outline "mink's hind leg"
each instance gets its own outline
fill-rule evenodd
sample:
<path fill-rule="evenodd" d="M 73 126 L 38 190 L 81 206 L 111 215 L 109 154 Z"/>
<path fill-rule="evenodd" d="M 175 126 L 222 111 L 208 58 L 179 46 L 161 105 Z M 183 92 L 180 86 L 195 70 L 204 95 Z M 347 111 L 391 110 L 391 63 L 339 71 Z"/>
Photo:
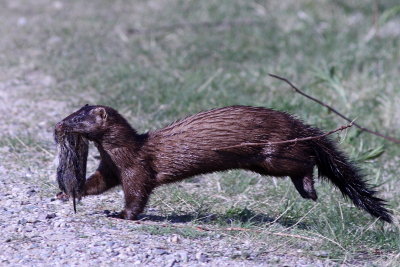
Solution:
<path fill-rule="evenodd" d="M 317 194 L 314 187 L 314 181 L 313 177 L 312 172 L 306 175 L 292 176 L 290 177 L 295 187 L 302 197 L 308 199 L 317 200 Z"/>
<path fill-rule="evenodd" d="M 112 171 L 110 166 L 108 166 L 103 162 L 101 162 L 97 170 L 87 179 L 85 184 L 84 187 L 84 191 L 83 195 L 85 196 L 90 195 L 95 195 L 100 194 L 109 189 L 120 184 L 120 181 L 117 175 Z"/>

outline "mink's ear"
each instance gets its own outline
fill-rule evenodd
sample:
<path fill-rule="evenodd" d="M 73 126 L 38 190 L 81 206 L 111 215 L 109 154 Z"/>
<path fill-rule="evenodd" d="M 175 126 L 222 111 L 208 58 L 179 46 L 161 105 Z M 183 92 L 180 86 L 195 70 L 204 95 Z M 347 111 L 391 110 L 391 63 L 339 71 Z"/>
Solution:
<path fill-rule="evenodd" d="M 100 118 L 104 121 L 106 121 L 106 120 L 108 116 L 106 109 L 103 107 L 97 107 L 92 111 L 93 113 L 94 114 Z"/>

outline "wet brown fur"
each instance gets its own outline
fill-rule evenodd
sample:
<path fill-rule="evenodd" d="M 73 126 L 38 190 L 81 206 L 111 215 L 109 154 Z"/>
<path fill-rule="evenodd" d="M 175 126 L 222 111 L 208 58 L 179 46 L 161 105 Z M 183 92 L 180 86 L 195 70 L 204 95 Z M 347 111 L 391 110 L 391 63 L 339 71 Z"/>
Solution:
<path fill-rule="evenodd" d="M 384 201 L 374 196 L 375 192 L 370 189 L 357 168 L 338 150 L 329 138 L 286 144 L 241 147 L 218 151 L 219 148 L 232 146 L 247 142 L 256 143 L 273 142 L 305 137 L 321 135 L 321 131 L 306 124 L 286 113 L 260 107 L 234 106 L 205 111 L 176 122 L 164 128 L 143 134 L 138 134 L 120 114 L 112 108 L 104 106 L 85 106 L 59 123 L 64 131 L 79 133 L 95 143 L 101 155 L 100 165 L 94 174 L 87 179 L 84 189 L 84 195 L 99 194 L 121 183 L 124 192 L 125 200 L 125 208 L 119 216 L 125 219 L 135 219 L 143 210 L 153 189 L 160 185 L 178 181 L 195 175 L 231 169 L 244 169 L 267 175 L 282 177 L 289 176 L 302 197 L 317 200 L 317 195 L 314 187 L 313 170 L 316 165 L 321 176 L 327 178 L 358 206 L 366 210 L 373 215 L 387 221 L 392 220 L 384 206 Z"/>
<path fill-rule="evenodd" d="M 76 213 L 76 198 L 80 199 L 82 195 L 86 179 L 86 170 L 88 150 L 88 140 L 79 134 L 73 133 L 65 133 L 60 127 L 56 127 L 54 134 L 55 140 L 58 146 L 58 155 L 59 163 L 57 169 L 57 180 L 59 187 L 68 197 L 72 197 L 74 210 Z"/>

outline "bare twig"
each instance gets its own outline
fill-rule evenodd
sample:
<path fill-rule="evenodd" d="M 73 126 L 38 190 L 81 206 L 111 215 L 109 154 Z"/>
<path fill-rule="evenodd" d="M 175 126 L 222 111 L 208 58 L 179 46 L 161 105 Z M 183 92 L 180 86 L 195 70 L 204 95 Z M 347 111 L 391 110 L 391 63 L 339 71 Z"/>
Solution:
<path fill-rule="evenodd" d="M 287 79 L 273 74 L 269 74 L 270 76 L 286 82 L 288 84 L 298 93 L 310 99 L 327 108 L 331 111 L 339 116 L 349 122 L 353 121 L 332 107 L 317 99 L 305 93 L 299 89 L 292 83 Z M 380 133 L 369 129 L 362 126 L 354 122 L 353 125 L 360 129 L 361 130 L 380 137 L 397 144 L 400 144 L 400 140 Z"/>
<path fill-rule="evenodd" d="M 289 143 L 294 143 L 311 140 L 319 139 L 332 134 L 336 132 L 341 131 L 350 127 L 355 123 L 352 120 L 349 125 L 344 125 L 336 129 L 317 136 L 312 136 L 301 138 L 297 138 L 288 140 L 271 142 L 250 143 L 243 143 L 236 145 L 223 147 L 221 148 L 215 148 L 212 150 L 216 151 L 225 150 L 233 148 L 238 148 L 248 146 L 258 146 L 273 145 Z"/>
<path fill-rule="evenodd" d="M 336 245 L 343 250 L 346 251 L 346 250 L 341 244 L 334 240 L 329 238 L 317 233 L 314 233 L 310 232 L 310 234 L 311 234 L 326 240 Z"/>

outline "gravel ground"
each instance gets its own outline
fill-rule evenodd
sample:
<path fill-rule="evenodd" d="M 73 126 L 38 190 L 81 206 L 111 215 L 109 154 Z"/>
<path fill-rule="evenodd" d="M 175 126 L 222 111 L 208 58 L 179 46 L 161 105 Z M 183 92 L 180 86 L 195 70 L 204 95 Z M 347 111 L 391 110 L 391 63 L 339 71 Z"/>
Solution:
<path fill-rule="evenodd" d="M 300 257 L 301 251 L 295 251 L 277 252 L 276 244 L 261 247 L 255 246 L 248 240 L 243 241 L 214 233 L 189 238 L 176 234 L 166 234 L 156 235 L 143 230 L 141 226 L 129 221 L 107 218 L 98 203 L 118 204 L 120 200 L 114 201 L 120 194 L 118 190 L 99 196 L 84 199 L 82 204 L 78 205 L 78 214 L 73 214 L 71 202 L 65 203 L 52 197 L 46 196 L 48 191 L 36 182 L 46 175 L 51 175 L 51 168 L 46 170 L 23 168 L 19 170 L 10 170 L 6 167 L 0 166 L 0 225 L 2 234 L 0 242 L 0 263 L 15 266 L 65 266 L 78 265 L 119 266 L 128 264 L 142 266 L 286 266 L 326 266 L 331 264 L 325 261 Z M 150 209 L 147 214 L 158 212 Z"/>

